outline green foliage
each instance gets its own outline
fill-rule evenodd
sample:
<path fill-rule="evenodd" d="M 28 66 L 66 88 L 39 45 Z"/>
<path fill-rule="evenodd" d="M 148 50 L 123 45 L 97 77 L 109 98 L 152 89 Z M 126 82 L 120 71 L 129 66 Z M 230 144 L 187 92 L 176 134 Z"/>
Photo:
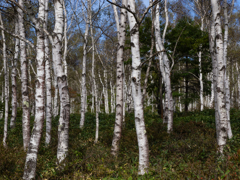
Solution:
<path fill-rule="evenodd" d="M 174 122 L 174 131 L 170 135 L 166 133 L 166 128 L 159 116 L 148 112 L 145 113 L 145 119 L 148 136 L 150 153 L 150 166 L 149 173 L 142 177 L 137 176 L 138 160 L 138 150 L 135 126 L 134 121 L 134 114 L 126 114 L 126 124 L 124 128 L 120 146 L 120 152 L 116 159 L 111 156 L 110 152 L 115 116 L 114 114 L 100 114 L 100 134 L 99 143 L 94 144 L 95 128 L 95 115 L 90 113 L 86 113 L 86 120 L 84 129 L 80 131 L 79 126 L 80 115 L 76 114 L 71 115 L 69 137 L 69 146 L 68 161 L 63 171 L 57 170 L 56 165 L 57 139 L 57 131 L 58 117 L 53 120 L 52 140 L 50 147 L 45 147 L 44 143 L 45 137 L 45 129 L 44 129 L 39 151 L 37 169 L 37 179 L 126 179 L 130 180 L 137 179 L 240 179 L 240 133 L 239 129 L 240 125 L 240 111 L 233 109 L 231 113 L 232 126 L 234 137 L 229 141 L 225 150 L 225 158 L 218 157 L 215 136 L 214 110 L 209 109 L 202 112 L 175 113 Z M 22 147 L 22 139 L 21 118 L 17 118 L 16 128 L 9 131 L 8 142 L 8 148 L 6 149 L 0 144 L 0 179 L 21 179 L 26 155 Z M 0 138 L 3 138 L 3 121 L 0 121 Z M 33 125 L 33 117 L 30 124 Z"/>

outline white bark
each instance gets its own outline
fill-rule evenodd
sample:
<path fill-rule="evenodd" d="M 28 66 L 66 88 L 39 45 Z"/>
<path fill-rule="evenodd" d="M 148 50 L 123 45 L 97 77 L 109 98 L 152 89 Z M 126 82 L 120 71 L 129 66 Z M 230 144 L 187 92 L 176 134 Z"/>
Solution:
<path fill-rule="evenodd" d="M 202 65 L 201 60 L 202 62 L 201 56 L 202 58 L 202 53 L 201 48 L 198 55 L 199 59 L 199 74 L 200 90 L 200 109 L 202 112 L 204 107 L 203 102 L 203 87 L 202 72 Z M 204 20 L 205 19 L 201 18 L 201 31 L 203 31 L 203 26 L 204 26 L 203 22 L 204 24 Z M 203 45 L 200 45 L 200 49 L 202 46 Z"/>
<path fill-rule="evenodd" d="M 227 114 L 228 131 L 228 135 L 229 139 L 231 139 L 233 135 L 232 133 L 230 121 L 230 97 L 229 82 L 227 70 L 227 60 L 228 38 L 228 21 L 229 19 L 227 7 L 227 0 L 224 0 L 224 29 L 225 27 L 224 36 L 224 42 L 223 46 L 224 50 L 223 49 L 224 57 L 223 55 L 224 63 L 223 61 L 226 70 L 224 78 L 225 86 L 225 98 Z M 234 0 L 233 1 L 234 3 Z"/>
<path fill-rule="evenodd" d="M 104 72 L 104 84 L 105 88 L 104 95 L 105 111 L 106 114 L 109 114 L 109 109 L 108 94 L 108 86 L 107 71 L 105 67 Z"/>
<path fill-rule="evenodd" d="M 93 86 L 93 97 L 95 97 L 96 117 L 96 124 L 95 139 L 94 143 L 97 143 L 98 142 L 99 134 L 99 114 L 98 101 L 98 97 L 96 84 L 95 71 L 95 45 L 93 31 L 92 17 L 92 13 L 89 13 L 90 27 L 91 36 L 92 44 L 92 70 Z M 91 1 L 89 1 L 89 5 L 91 8 Z M 93 102 L 94 104 L 94 100 L 93 98 Z"/>
<path fill-rule="evenodd" d="M 143 91 L 143 104 L 145 101 L 146 92 L 148 80 L 150 72 L 150 70 L 152 62 L 152 58 L 149 61 L 145 77 Z M 154 22 L 153 24 L 154 20 L 154 10 L 152 7 L 151 14 L 152 20 L 151 35 L 151 44 L 150 53 L 149 57 L 152 57 L 153 52 L 154 44 Z M 166 5 L 167 7 L 166 3 L 167 5 L 167 0 L 165 0 L 165 12 L 167 12 Z M 164 31 L 166 34 L 165 30 L 167 26 L 166 25 Z M 152 0 L 150 0 L 150 3 L 152 3 Z M 168 12 L 166 15 L 168 16 Z"/>
<path fill-rule="evenodd" d="M 168 11 L 167 2 L 168 4 L 167 0 L 165 0 L 164 8 L 165 16 L 166 21 L 165 24 L 164 30 L 162 38 L 163 43 L 165 43 L 165 37 L 168 25 L 169 25 L 169 20 Z"/>
<path fill-rule="evenodd" d="M 44 43 L 45 47 L 45 77 L 46 95 L 46 114 L 45 112 L 46 120 L 46 133 L 45 144 L 47 147 L 50 143 L 51 139 L 52 119 L 52 101 L 51 88 L 51 84 L 52 80 L 51 77 L 50 58 L 49 45 L 49 41 L 47 35 L 45 35 Z M 48 0 L 45 0 L 45 15 L 44 28 L 47 29 L 48 13 Z"/>
<path fill-rule="evenodd" d="M 7 146 L 7 142 L 6 144 L 7 137 L 8 121 L 8 113 L 9 109 L 8 105 L 9 97 L 9 72 L 7 64 L 6 46 L 6 43 L 5 34 L 3 30 L 0 32 L 2 33 L 3 49 L 2 48 L 3 56 L 4 72 L 4 85 L 5 103 L 4 124 L 4 129 L 3 144 L 6 149 Z M 1 13 L 0 11 L 0 22 L 2 26 L 4 26 Z"/>
<path fill-rule="evenodd" d="M 218 140 L 219 152 L 223 154 L 223 149 L 226 144 L 227 138 L 228 123 L 227 118 L 227 113 L 225 105 L 225 90 L 224 83 L 225 71 L 224 60 L 223 43 L 223 39 L 221 26 L 220 9 L 220 2 L 217 0 L 211 0 L 212 10 L 213 15 L 215 35 L 213 38 L 215 41 L 215 47 L 217 63 L 217 67 L 218 71 L 217 76 L 217 85 L 216 89 L 217 97 L 217 106 L 219 117 L 219 124 L 220 126 L 218 134 Z"/>
<path fill-rule="evenodd" d="M 128 12 L 128 16 L 130 28 L 131 42 L 132 64 L 131 80 L 132 90 L 134 105 L 135 123 L 138 142 L 139 152 L 139 162 L 138 173 L 139 175 L 143 175 L 148 172 L 149 164 L 149 148 L 148 143 L 147 134 L 145 126 L 144 117 L 142 98 L 141 85 L 141 71 L 139 67 L 141 63 L 140 55 L 139 42 L 139 28 L 135 18 L 134 18 L 133 14 L 132 14 Z M 132 12 L 135 12 L 135 1 L 133 0 L 129 0 L 128 4 Z"/>
<path fill-rule="evenodd" d="M 11 80 L 12 86 L 12 112 L 10 124 L 10 128 L 14 128 L 15 127 L 17 112 L 17 83 L 16 79 L 17 73 L 17 63 L 19 55 L 19 39 L 17 38 L 15 38 L 15 45 L 14 58 L 12 64 Z M 15 34 L 19 34 L 18 20 L 16 18 L 15 23 Z"/>
<path fill-rule="evenodd" d="M 37 56 L 36 54 L 37 67 L 36 88 L 35 96 L 36 106 L 35 104 L 36 109 L 35 116 L 34 125 L 28 148 L 25 164 L 23 179 L 29 180 L 35 178 L 36 167 L 37 161 L 37 156 L 41 137 L 43 125 L 44 118 L 44 114 L 45 106 L 44 101 L 45 77 L 45 72 L 44 51 L 44 35 L 43 28 L 45 9 L 44 10 L 45 4 L 45 0 L 40 0 L 39 3 L 38 18 L 39 20 L 36 26 L 37 26 L 38 29 L 36 33 L 37 33 Z"/>
<path fill-rule="evenodd" d="M 120 22 L 119 27 L 117 24 L 118 37 L 119 37 L 118 42 L 117 56 L 117 60 L 116 87 L 116 113 L 115 120 L 114 133 L 112 142 L 111 153 L 112 155 L 117 156 L 119 149 L 119 142 L 121 138 L 122 129 L 123 117 L 123 71 L 124 65 L 123 56 L 125 41 L 125 33 L 126 23 L 127 13 L 125 9 L 121 7 L 121 11 Z M 123 6 L 127 6 L 127 0 L 122 0 L 122 2 Z M 118 15 L 115 19 L 119 19 Z M 117 15 L 116 13 L 115 16 Z"/>
<path fill-rule="evenodd" d="M 22 102 L 22 108 L 23 112 L 22 115 L 22 119 L 23 139 L 23 145 L 25 150 L 27 150 L 30 138 L 30 114 L 29 101 L 28 82 L 28 73 L 27 69 L 28 65 L 28 62 L 26 58 L 26 44 L 24 41 L 20 40 L 20 52 L 21 72 L 21 82 Z M 25 30 L 23 20 L 24 13 L 23 12 L 19 7 L 18 9 L 18 15 L 19 31 L 19 35 L 25 39 Z M 19 0 L 19 2 L 18 2 L 20 6 L 24 7 L 24 3 L 23 0 Z"/>
<path fill-rule="evenodd" d="M 54 32 L 55 36 L 53 38 L 52 53 L 54 70 L 57 77 L 57 81 L 59 90 L 60 102 L 60 114 L 58 128 L 58 142 L 57 159 L 59 164 L 63 162 L 65 159 L 67 155 L 68 151 L 68 140 L 69 136 L 68 133 L 69 127 L 70 109 L 70 105 L 69 92 L 67 80 L 67 76 L 64 71 L 64 68 L 62 64 L 62 54 L 61 50 L 63 29 L 64 25 L 63 8 L 63 0 L 57 0 L 59 1 L 54 1 L 55 19 L 55 25 Z"/>
<path fill-rule="evenodd" d="M 168 128 L 168 133 L 170 133 L 173 129 L 173 102 L 171 85 L 170 72 L 170 65 L 169 60 L 165 51 L 165 49 L 162 42 L 160 33 L 159 16 L 159 5 L 158 3 L 156 9 L 155 28 L 156 44 L 156 48 L 160 53 L 159 52 L 160 69 L 163 79 L 165 85 L 166 97 L 165 96 L 164 110 L 165 118 L 167 118 Z"/>
<path fill-rule="evenodd" d="M 64 49 L 63 58 L 64 70 L 66 77 L 68 74 L 67 63 L 66 59 L 67 55 L 67 48 L 68 44 L 67 31 L 67 13 L 65 5 L 65 1 L 63 0 L 62 3 L 63 1 L 64 16 Z"/>
<path fill-rule="evenodd" d="M 88 0 L 87 14 L 87 18 L 85 26 L 84 44 L 83 45 L 83 55 L 82 72 L 82 81 L 81 100 L 81 115 L 80 124 L 80 128 L 83 128 L 84 126 L 85 118 L 86 106 L 85 108 L 86 96 L 86 66 L 87 50 L 87 46 L 89 23 L 90 20 L 89 19 L 91 11 L 91 4 L 90 0 Z"/>
<path fill-rule="evenodd" d="M 54 104 L 53 111 L 53 115 L 55 118 L 58 114 L 59 116 L 59 104 L 58 106 L 59 102 L 58 104 L 59 98 L 58 84 L 57 81 L 57 76 L 54 72 L 54 89 L 55 87 L 54 94 Z"/>

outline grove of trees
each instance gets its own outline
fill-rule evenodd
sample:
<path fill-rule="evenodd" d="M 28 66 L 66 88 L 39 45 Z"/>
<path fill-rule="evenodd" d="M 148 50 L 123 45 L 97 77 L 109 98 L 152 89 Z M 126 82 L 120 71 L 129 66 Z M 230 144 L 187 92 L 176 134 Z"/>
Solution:
<path fill-rule="evenodd" d="M 239 4 L 233 0 L 150 0 L 144 4 L 141 0 L 45 0 L 1 0 L 0 5 L 0 55 L 2 68 L 0 76 L 0 117 L 2 122 L 3 130 L 0 135 L 3 139 L 2 146 L 3 151 L 15 147 L 11 137 L 19 130 L 22 149 L 24 154 L 25 164 L 21 171 L 21 178 L 28 180 L 39 177 L 37 161 L 42 152 L 41 148 L 48 149 L 55 148 L 55 161 L 53 172 L 62 173 L 71 163 L 70 159 L 73 146 L 68 142 L 76 140 L 70 138 L 69 132 L 87 133 L 89 122 L 94 122 L 94 135 L 94 141 L 90 141 L 95 147 L 102 143 L 104 132 L 100 128 L 110 115 L 114 120 L 114 124 L 108 125 L 112 138 L 106 140 L 110 157 L 115 160 L 122 156 L 122 150 L 126 148 L 122 144 L 132 121 L 136 124 L 134 128 L 138 150 L 136 158 L 138 167 L 137 174 L 141 177 L 151 174 L 152 139 L 158 139 L 149 135 L 149 122 L 151 118 L 147 114 L 152 114 L 155 123 L 161 124 L 162 128 L 158 130 L 159 136 L 164 135 L 164 141 L 179 131 L 177 127 L 178 117 L 207 112 L 213 109 L 214 113 L 215 123 L 212 128 L 216 133 L 211 135 L 216 147 L 211 149 L 216 153 L 215 161 L 230 159 L 225 150 L 230 148 L 229 144 L 235 140 L 239 133 L 233 125 L 231 112 L 240 110 L 240 71 L 239 66 L 240 21 Z M 220 178 L 225 179 L 231 170 L 226 170 Z M 0 163 L 0 172 L 6 171 L 5 165 Z M 77 127 L 71 125 L 76 122 L 74 117 L 78 117 Z M 80 149 L 74 152 L 83 153 Z M 87 177 L 79 177 L 76 179 L 84 179 Z M 115 165 L 115 172 L 119 167 Z M 94 117 L 89 121 L 90 115 Z M 214 178 L 219 179 L 216 174 Z"/>

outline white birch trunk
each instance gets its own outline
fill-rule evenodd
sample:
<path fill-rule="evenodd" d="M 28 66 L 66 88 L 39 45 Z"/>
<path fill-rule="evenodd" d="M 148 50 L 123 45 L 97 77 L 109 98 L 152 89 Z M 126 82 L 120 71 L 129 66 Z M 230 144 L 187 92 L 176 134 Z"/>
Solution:
<path fill-rule="evenodd" d="M 226 70 L 224 78 L 225 86 L 225 98 L 227 114 L 228 128 L 227 132 L 228 134 L 228 138 L 231 139 L 233 135 L 232 133 L 230 121 L 230 97 L 229 82 L 227 70 L 227 60 L 228 38 L 228 21 L 229 17 L 228 16 L 228 12 L 227 8 L 228 8 L 227 0 L 224 0 L 224 29 L 225 27 L 224 35 L 224 41 L 223 48 L 224 57 L 223 55 L 224 63 L 223 61 Z"/>
<path fill-rule="evenodd" d="M 214 96 L 214 87 L 213 78 L 213 74 L 211 74 L 211 93 L 210 104 L 210 108 L 213 108 Z"/>
<path fill-rule="evenodd" d="M 15 38 L 15 45 L 14 58 L 12 64 L 11 80 L 12 86 L 12 113 L 11 117 L 10 126 L 11 129 L 15 127 L 17 112 L 17 83 L 16 79 L 17 73 L 17 63 L 19 55 L 19 39 L 17 38 Z M 19 34 L 18 20 L 16 18 L 15 23 L 15 34 Z"/>
<path fill-rule="evenodd" d="M 1 31 L 2 35 L 3 47 L 2 51 L 3 55 L 4 74 L 4 86 L 5 102 L 4 125 L 4 129 L 3 144 L 6 149 L 7 147 L 7 142 L 6 144 L 7 138 L 8 121 L 8 113 L 9 109 L 8 105 L 9 97 L 9 72 L 7 64 L 6 49 L 6 43 L 5 34 L 3 30 Z M 1 11 L 0 14 L 0 22 L 3 27 L 4 27 L 3 21 L 2 18 Z"/>
<path fill-rule="evenodd" d="M 88 0 L 87 14 L 87 18 L 85 26 L 84 44 L 83 45 L 83 55 L 82 72 L 82 81 L 81 100 L 81 115 L 80 124 L 80 128 L 83 128 L 84 126 L 85 118 L 86 106 L 85 108 L 86 96 L 87 96 L 86 93 L 86 67 L 87 49 L 88 32 L 89 30 L 89 18 L 91 11 L 91 4 L 90 0 Z"/>
<path fill-rule="evenodd" d="M 139 40 L 139 28 L 135 18 L 134 18 L 133 14 L 128 12 L 128 16 L 130 28 L 131 42 L 132 64 L 131 80 L 132 90 L 134 105 L 135 123 L 138 142 L 139 152 L 139 162 L 138 173 L 139 175 L 143 175 L 148 172 L 149 164 L 149 149 L 147 135 L 144 119 L 144 115 L 142 99 L 141 84 L 141 71 L 139 67 L 141 63 L 140 55 Z M 129 0 L 128 4 L 131 11 L 135 13 L 135 1 L 133 0 Z"/>
<path fill-rule="evenodd" d="M 145 101 L 146 91 L 147 87 L 148 79 L 150 72 L 150 70 L 152 62 L 152 57 L 149 61 L 145 77 L 143 91 L 143 104 Z M 151 57 L 153 53 L 154 43 L 154 22 L 153 24 L 154 20 L 154 11 L 152 7 L 151 14 L 152 20 L 151 35 L 151 43 L 150 54 L 149 56 Z M 150 3 L 152 3 L 152 0 L 150 0 Z M 167 3 L 166 0 L 165 3 Z M 165 28 L 164 31 L 165 33 Z"/>
<path fill-rule="evenodd" d="M 225 105 L 225 90 L 224 83 L 225 71 L 224 60 L 223 43 L 223 39 L 221 26 L 220 9 L 220 2 L 217 0 L 211 0 L 212 10 L 213 15 L 215 35 L 213 38 L 215 41 L 215 47 L 217 63 L 217 67 L 218 71 L 217 76 L 217 85 L 216 89 L 217 99 L 217 106 L 219 117 L 219 124 L 220 126 L 218 134 L 218 140 L 219 152 L 223 154 L 223 149 L 226 144 L 227 138 L 228 123 L 227 118 L 227 113 Z"/>
<path fill-rule="evenodd" d="M 37 56 L 36 54 L 37 67 L 36 88 L 35 98 L 36 104 L 36 108 L 34 124 L 28 148 L 25 164 L 23 179 L 27 180 L 34 179 L 35 177 L 36 168 L 37 162 L 37 156 L 41 137 L 44 119 L 44 113 L 45 107 L 44 100 L 45 94 L 44 96 L 45 82 L 45 72 L 44 51 L 44 39 L 43 24 L 45 20 L 44 17 L 45 11 L 44 6 L 45 8 L 45 0 L 40 0 L 39 3 L 38 18 L 39 20 L 36 26 L 38 30 L 36 31 L 37 35 Z"/>
<path fill-rule="evenodd" d="M 59 98 L 58 84 L 57 81 L 57 76 L 54 72 L 54 89 L 55 87 L 54 94 L 54 101 L 53 114 L 55 118 L 59 113 L 59 104 L 58 106 L 59 102 L 58 104 Z"/>
<path fill-rule="evenodd" d="M 202 112 L 204 107 L 203 102 L 203 87 L 202 72 L 202 61 L 201 63 L 202 59 L 201 60 L 202 56 L 202 51 L 200 50 L 198 55 L 199 59 L 199 74 L 200 90 L 200 109 Z M 203 26 L 204 26 L 203 22 L 204 24 L 204 20 L 205 19 L 201 18 L 201 31 L 203 31 Z M 203 45 L 200 45 L 200 49 L 202 46 Z"/>
<path fill-rule="evenodd" d="M 92 70 L 93 86 L 93 97 L 95 97 L 96 116 L 96 126 L 95 135 L 95 139 L 94 143 L 97 143 L 98 142 L 99 134 L 99 114 L 98 101 L 98 97 L 96 84 L 95 69 L 95 45 L 93 33 L 92 15 L 92 14 L 93 13 L 89 13 L 90 27 L 91 36 L 92 44 Z M 91 8 L 91 1 L 89 1 L 89 5 Z M 94 104 L 94 100 L 93 98 L 93 102 Z"/>
<path fill-rule="evenodd" d="M 60 102 L 60 114 L 58 126 L 58 142 L 57 159 L 59 164 L 64 162 L 68 152 L 68 140 L 69 136 L 68 132 L 69 128 L 70 108 L 69 89 L 68 90 L 67 76 L 64 71 L 64 68 L 62 62 L 62 54 L 61 50 L 62 44 L 62 37 L 64 24 L 63 9 L 63 0 L 57 0 L 59 1 L 54 1 L 55 19 L 55 24 L 53 41 L 52 52 L 53 62 L 55 73 L 57 77 L 57 81 L 59 90 Z"/>
<path fill-rule="evenodd" d="M 159 4 L 157 4 L 156 10 L 155 27 L 156 45 L 157 52 L 158 51 L 162 51 L 159 53 L 160 69 L 161 73 L 164 81 L 166 94 L 165 101 L 164 106 L 165 104 L 164 110 L 165 118 L 167 118 L 168 126 L 168 133 L 170 133 L 173 129 L 173 102 L 171 85 L 170 72 L 170 67 L 169 60 L 165 51 L 165 49 L 162 42 L 160 33 L 159 16 Z"/>
<path fill-rule="evenodd" d="M 51 81 L 52 83 L 51 74 L 50 61 L 49 42 L 48 37 L 49 36 L 45 35 L 44 43 L 45 47 L 45 77 L 46 95 L 46 114 L 45 112 L 46 120 L 46 132 L 45 145 L 47 146 L 49 145 L 51 140 L 52 118 L 52 104 L 51 85 Z M 48 0 L 45 0 L 45 15 L 44 28 L 47 29 L 48 13 Z"/>
<path fill-rule="evenodd" d="M 22 115 L 22 119 L 23 139 L 23 145 L 25 150 L 27 150 L 30 138 L 30 113 L 29 100 L 28 81 L 28 73 L 27 69 L 28 65 L 28 62 L 26 58 L 26 44 L 24 41 L 20 40 L 20 52 L 21 72 L 21 82 L 22 102 L 22 110 L 23 110 Z M 25 31 L 23 19 L 24 14 L 22 10 L 19 7 L 18 10 L 18 17 L 19 29 L 19 33 L 22 38 L 25 38 Z M 24 2 L 23 0 L 19 0 L 19 2 L 18 2 L 20 6 L 24 7 Z"/>
<path fill-rule="evenodd" d="M 104 97 L 105 101 L 104 99 L 105 105 L 105 113 L 108 114 L 109 114 L 109 109 L 108 94 L 108 85 L 107 72 L 105 68 L 104 71 L 104 82 L 105 90 L 104 95 L 105 93 Z"/>
<path fill-rule="evenodd" d="M 117 58 L 116 87 L 116 113 L 115 120 L 114 133 L 112 142 L 111 153 L 112 155 L 117 156 L 117 155 L 119 151 L 119 144 L 121 137 L 122 132 L 123 114 L 123 76 L 123 71 L 124 65 L 123 56 L 125 41 L 125 35 L 126 23 L 127 13 L 125 9 L 121 8 L 120 22 L 119 27 L 117 24 L 118 37 L 119 37 L 118 41 Z M 122 0 L 122 4 L 127 7 L 127 0 Z M 116 19 L 120 18 L 118 16 L 114 18 Z"/>

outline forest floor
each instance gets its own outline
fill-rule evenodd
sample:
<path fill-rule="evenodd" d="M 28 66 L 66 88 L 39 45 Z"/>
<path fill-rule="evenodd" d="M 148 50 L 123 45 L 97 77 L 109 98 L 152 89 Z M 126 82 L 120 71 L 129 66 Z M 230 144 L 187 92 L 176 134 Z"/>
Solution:
<path fill-rule="evenodd" d="M 95 129 L 95 118 L 94 114 L 86 113 L 86 120 L 84 129 L 80 131 L 79 126 L 80 115 L 76 114 L 72 114 L 70 118 L 69 141 L 69 148 L 68 161 L 63 171 L 58 171 L 56 167 L 57 137 L 57 129 L 58 119 L 53 119 L 52 141 L 49 147 L 44 147 L 45 133 L 44 129 L 38 156 L 36 179 L 121 179 L 129 180 L 136 179 L 211 179 L 227 179 L 231 180 L 240 178 L 240 111 L 232 109 L 231 112 L 231 123 L 234 136 L 228 143 L 225 149 L 225 154 L 224 158 L 218 157 L 217 151 L 214 116 L 214 110 L 204 110 L 203 112 L 175 113 L 174 122 L 174 130 L 170 135 L 166 133 L 166 127 L 158 115 L 146 112 L 145 117 L 150 153 L 150 163 L 149 174 L 141 177 L 137 176 L 138 162 L 138 149 L 133 114 L 126 114 L 126 123 L 121 141 L 119 156 L 116 160 L 111 156 L 110 151 L 112 141 L 114 124 L 114 114 L 100 114 L 100 127 L 99 142 L 94 145 Z M 20 113 L 17 120 L 16 129 L 8 131 L 8 148 L 6 149 L 0 144 L 0 179 L 12 179 L 20 180 L 23 174 L 24 164 L 26 155 L 22 147 L 22 130 L 21 117 Z M 3 120 L 0 120 L 0 138 L 3 139 Z"/>

